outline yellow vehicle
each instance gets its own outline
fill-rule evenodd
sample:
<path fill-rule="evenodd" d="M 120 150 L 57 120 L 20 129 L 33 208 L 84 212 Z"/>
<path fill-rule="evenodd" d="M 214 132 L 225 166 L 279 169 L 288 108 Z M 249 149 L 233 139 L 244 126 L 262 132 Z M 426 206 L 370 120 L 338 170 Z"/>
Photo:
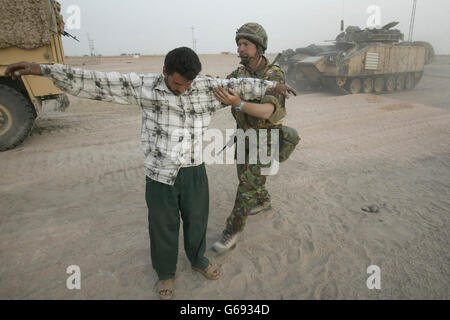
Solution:
<path fill-rule="evenodd" d="M 379 29 L 366 29 L 362 30 L 358 27 L 352 26 L 348 27 L 345 31 L 338 35 L 333 45 L 313 46 L 286 51 L 281 63 L 287 70 L 287 78 L 290 83 L 299 90 L 312 87 L 321 87 L 335 91 L 340 94 L 371 93 L 391 92 L 397 90 L 409 90 L 414 88 L 422 77 L 425 65 L 431 62 L 434 56 L 433 46 L 425 42 L 404 42 L 402 33 L 396 29 L 390 29 L 399 23 L 392 22 Z"/>
<path fill-rule="evenodd" d="M 22 76 L 21 79 L 13 80 L 5 75 L 6 68 L 9 64 L 24 61 L 46 64 L 60 63 L 65 65 L 65 59 L 61 36 L 64 32 L 64 23 L 60 14 L 60 4 L 53 0 L 3 0 L 0 15 L 0 143 L 0 151 L 4 151 L 15 147 L 23 142 L 30 134 L 36 118 L 42 113 L 42 103 L 46 100 L 56 99 L 61 109 L 65 109 L 68 105 L 68 98 L 63 92 L 56 88 L 49 79 L 39 76 Z"/>

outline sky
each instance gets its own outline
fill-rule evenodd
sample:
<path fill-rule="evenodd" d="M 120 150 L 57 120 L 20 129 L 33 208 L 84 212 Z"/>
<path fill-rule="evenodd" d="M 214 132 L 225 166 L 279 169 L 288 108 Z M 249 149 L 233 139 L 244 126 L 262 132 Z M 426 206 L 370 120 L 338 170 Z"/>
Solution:
<path fill-rule="evenodd" d="M 340 31 L 340 20 L 344 19 L 345 26 L 356 25 L 365 29 L 368 20 L 374 22 L 375 11 L 367 12 L 369 6 L 376 5 L 379 9 L 379 24 L 384 25 L 392 21 L 400 21 L 398 28 L 408 37 L 413 0 L 242 0 L 229 0 L 225 1 L 203 0 L 59 0 L 66 23 L 66 31 L 76 36 L 80 42 L 64 36 L 63 41 L 66 55 L 84 55 L 90 53 L 87 34 L 93 41 L 96 53 L 104 55 L 119 55 L 123 53 L 134 53 L 158 55 L 164 55 L 173 48 L 184 46 L 193 48 L 193 37 L 196 41 L 195 48 L 198 54 L 210 54 L 224 52 L 236 53 L 235 31 L 246 22 L 257 22 L 264 27 L 268 35 L 268 53 L 275 53 L 312 44 L 323 44 L 325 40 L 333 40 Z M 427 41 L 432 44 L 437 54 L 450 54 L 450 0 L 417 0 L 413 37 L 413 41 Z M 70 11 L 74 6 L 79 9 L 79 15 L 74 11 Z"/>

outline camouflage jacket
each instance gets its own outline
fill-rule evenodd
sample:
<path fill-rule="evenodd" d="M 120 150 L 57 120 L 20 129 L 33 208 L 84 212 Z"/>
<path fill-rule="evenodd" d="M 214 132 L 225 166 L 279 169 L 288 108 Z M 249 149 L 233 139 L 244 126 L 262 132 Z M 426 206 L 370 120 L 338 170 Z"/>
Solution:
<path fill-rule="evenodd" d="M 281 95 L 270 95 L 266 94 L 261 100 L 254 100 L 248 101 L 254 103 L 272 103 L 275 107 L 273 112 L 269 119 L 264 119 L 255 117 L 242 112 L 236 111 L 231 107 L 231 111 L 237 123 L 237 127 L 246 130 L 250 128 L 258 129 L 259 128 L 272 128 L 281 126 L 282 120 L 286 116 L 285 103 L 285 98 Z M 263 62 L 259 68 L 255 72 L 244 66 L 239 67 L 226 77 L 229 78 L 255 78 L 272 81 L 285 84 L 285 75 L 283 70 L 277 65 L 269 65 L 268 59 L 263 55 Z"/>

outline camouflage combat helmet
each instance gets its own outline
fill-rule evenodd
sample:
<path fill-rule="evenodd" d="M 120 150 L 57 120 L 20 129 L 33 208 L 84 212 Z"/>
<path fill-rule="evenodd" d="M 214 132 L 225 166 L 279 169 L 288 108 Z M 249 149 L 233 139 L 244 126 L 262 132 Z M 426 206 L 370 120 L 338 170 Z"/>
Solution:
<path fill-rule="evenodd" d="M 256 44 L 257 46 L 262 48 L 262 54 L 267 48 L 268 38 L 266 32 L 262 26 L 257 23 L 251 22 L 245 24 L 238 29 L 236 33 L 236 44 L 242 37 Z"/>

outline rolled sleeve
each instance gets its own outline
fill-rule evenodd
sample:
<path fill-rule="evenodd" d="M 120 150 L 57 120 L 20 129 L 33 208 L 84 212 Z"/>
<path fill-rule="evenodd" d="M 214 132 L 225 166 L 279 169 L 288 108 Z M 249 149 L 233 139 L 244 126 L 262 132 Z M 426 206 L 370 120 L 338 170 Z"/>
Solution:
<path fill-rule="evenodd" d="M 285 104 L 285 100 L 284 96 L 280 95 L 272 95 L 268 94 L 261 99 L 261 103 L 270 103 L 274 105 L 274 110 L 271 116 L 267 119 L 271 124 L 276 124 L 286 116 Z M 282 69 L 277 67 L 274 71 L 269 74 L 268 80 L 276 82 L 283 84 L 285 83 L 285 75 Z"/>
<path fill-rule="evenodd" d="M 267 120 L 273 124 L 276 124 L 285 117 L 286 113 L 285 109 L 283 106 L 282 98 L 278 98 L 274 96 L 270 95 L 267 95 L 262 98 L 261 103 L 262 104 L 266 103 L 270 103 L 274 105 L 274 110 L 272 114 Z"/>

